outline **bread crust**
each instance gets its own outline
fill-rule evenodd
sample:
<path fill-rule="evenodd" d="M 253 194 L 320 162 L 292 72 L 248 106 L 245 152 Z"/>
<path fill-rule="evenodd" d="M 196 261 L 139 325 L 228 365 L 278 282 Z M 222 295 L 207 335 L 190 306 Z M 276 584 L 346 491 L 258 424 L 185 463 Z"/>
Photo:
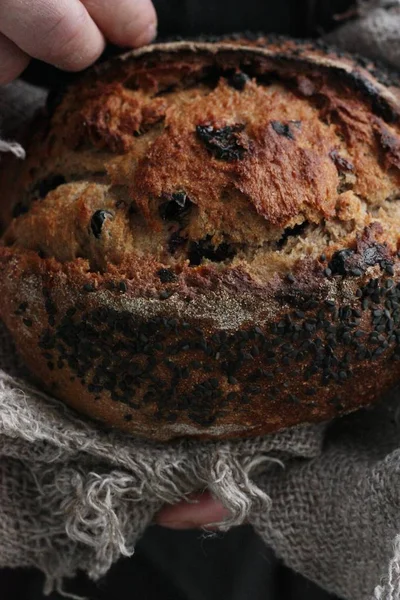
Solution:
<path fill-rule="evenodd" d="M 252 42 L 237 40 L 218 43 L 184 42 L 148 47 L 98 66 L 65 96 L 50 118 L 45 118 L 31 144 L 27 161 L 15 178 L 15 167 L 0 171 L 0 188 L 7 202 L 2 214 L 5 232 L 0 249 L 0 313 L 28 366 L 48 391 L 101 423 L 161 442 L 183 436 L 217 439 L 261 435 L 296 425 L 326 420 L 376 402 L 400 378 L 400 291 L 396 196 L 400 187 L 399 93 L 391 81 L 371 66 L 317 47 L 288 40 L 266 44 L 265 39 Z"/>

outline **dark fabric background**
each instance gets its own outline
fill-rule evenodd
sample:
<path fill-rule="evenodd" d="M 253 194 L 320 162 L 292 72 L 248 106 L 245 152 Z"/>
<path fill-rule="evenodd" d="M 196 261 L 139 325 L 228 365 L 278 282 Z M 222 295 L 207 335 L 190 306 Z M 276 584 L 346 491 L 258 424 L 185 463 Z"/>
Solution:
<path fill-rule="evenodd" d="M 83 575 L 70 584 L 67 590 L 94 600 L 167 600 L 335 600 L 309 582 L 285 568 L 273 554 L 255 535 L 250 527 L 244 526 L 208 539 L 199 531 L 173 532 L 155 526 L 150 528 L 139 544 L 135 556 L 131 559 L 120 560 L 105 579 L 98 584 L 92 584 Z M 154 0 L 159 16 L 159 36 L 193 36 L 206 33 L 217 34 L 248 30 L 287 34 L 299 37 L 314 37 L 334 27 L 337 22 L 333 15 L 345 12 L 352 4 L 352 0 Z M 42 600 L 43 575 L 33 570 L 4 570 L 0 575 L 0 595 L 3 600 Z M 26 80 L 48 87 L 57 87 L 74 78 L 38 62 L 34 61 L 23 76 Z M 117 49 L 110 47 L 103 58 L 115 53 Z M 61 600 L 61 596 L 53 594 L 50 600 Z"/>

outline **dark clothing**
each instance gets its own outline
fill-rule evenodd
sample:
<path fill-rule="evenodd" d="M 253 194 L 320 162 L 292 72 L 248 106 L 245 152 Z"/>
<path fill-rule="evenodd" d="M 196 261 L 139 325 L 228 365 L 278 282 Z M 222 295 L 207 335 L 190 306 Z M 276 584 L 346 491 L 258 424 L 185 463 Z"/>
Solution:
<path fill-rule="evenodd" d="M 92 584 L 82 575 L 68 586 L 68 591 L 97 600 L 123 600 L 127 598 L 147 600 L 328 600 L 333 598 L 304 579 L 285 568 L 249 527 L 240 527 L 213 538 L 205 538 L 200 531 L 173 532 L 155 526 L 150 528 L 139 544 L 133 559 L 122 559 L 116 564 L 106 578 L 98 584 Z M 270 32 L 301 37 L 315 36 L 333 27 L 335 13 L 346 12 L 353 0 L 154 0 L 159 17 L 159 36 L 195 36 L 201 34 L 218 34 L 247 30 Z M 1 600 L 42 600 L 43 575 L 33 570 L 25 571 L 4 570 L 0 575 Z M 67 75 L 38 62 L 33 62 L 24 75 L 28 81 L 54 87 L 76 75 Z M 58 594 L 53 594 L 51 600 L 62 600 Z M 112 54 L 116 49 L 109 48 L 106 55 Z"/>
<path fill-rule="evenodd" d="M 174 532 L 153 525 L 139 543 L 134 558 L 120 560 L 112 569 L 107 577 L 96 585 L 90 582 L 82 575 L 66 587 L 66 591 L 87 597 L 91 600 L 192 600 L 336 600 L 314 585 L 282 566 L 273 554 L 255 534 L 249 526 L 240 527 L 213 538 L 205 537 L 200 531 L 184 531 Z M 45 600 L 42 595 L 43 575 L 33 570 L 5 570 L 0 575 L 1 600 Z M 52 594 L 48 600 L 63 600 L 59 594 Z"/>
<path fill-rule="evenodd" d="M 335 24 L 335 15 L 343 13 L 353 4 L 352 0 L 283 0 L 279 1 L 265 0 L 153 0 L 159 16 L 160 26 L 160 34 L 165 35 L 183 35 L 192 36 L 209 33 L 214 34 L 220 34 L 236 32 L 246 30 L 270 32 L 298 37 L 307 37 L 319 35 L 323 31 L 330 30 Z"/>

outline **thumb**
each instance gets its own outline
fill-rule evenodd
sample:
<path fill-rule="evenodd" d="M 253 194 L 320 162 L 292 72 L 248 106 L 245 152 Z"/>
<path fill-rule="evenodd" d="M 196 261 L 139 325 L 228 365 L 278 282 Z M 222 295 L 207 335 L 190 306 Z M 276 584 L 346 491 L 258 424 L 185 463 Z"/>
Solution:
<path fill-rule="evenodd" d="M 201 494 L 195 494 L 190 497 L 191 502 L 182 501 L 174 505 L 164 507 L 156 517 L 155 522 L 159 525 L 173 529 L 188 529 L 206 527 L 211 523 L 220 523 L 230 515 L 229 511 L 207 491 Z"/>

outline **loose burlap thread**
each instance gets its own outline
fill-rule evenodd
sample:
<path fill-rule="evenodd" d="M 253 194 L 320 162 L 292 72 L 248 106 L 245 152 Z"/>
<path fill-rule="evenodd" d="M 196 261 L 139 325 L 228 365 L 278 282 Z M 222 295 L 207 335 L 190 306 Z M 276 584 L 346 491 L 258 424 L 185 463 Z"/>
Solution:
<path fill-rule="evenodd" d="M 102 577 L 119 557 L 132 555 L 137 542 L 161 506 L 187 497 L 191 492 L 207 488 L 230 510 L 232 517 L 220 525 L 224 530 L 248 520 L 265 542 L 273 548 L 286 564 L 342 598 L 350 600 L 400 600 L 400 462 L 399 393 L 395 392 L 378 407 L 343 418 L 334 423 L 303 427 L 260 438 L 227 442 L 182 441 L 166 444 L 153 443 L 118 432 L 100 431 L 90 422 L 36 388 L 16 353 L 7 331 L 0 326 L 0 566 L 35 566 L 46 574 L 46 593 L 61 588 L 63 579 L 82 569 L 94 579 Z M 335 41 L 352 50 L 355 37 L 370 40 L 363 53 L 390 60 L 392 66 L 400 67 L 400 2 L 360 2 L 359 18 L 337 30 Z M 44 99 L 44 92 L 19 82 L 0 89 L 0 111 L 4 139 L 0 143 L 0 151 L 10 151 L 23 159 L 24 149 L 14 141 L 16 128 L 27 120 Z M 397 22 L 397 34 L 388 39 L 387 24 Z"/>

